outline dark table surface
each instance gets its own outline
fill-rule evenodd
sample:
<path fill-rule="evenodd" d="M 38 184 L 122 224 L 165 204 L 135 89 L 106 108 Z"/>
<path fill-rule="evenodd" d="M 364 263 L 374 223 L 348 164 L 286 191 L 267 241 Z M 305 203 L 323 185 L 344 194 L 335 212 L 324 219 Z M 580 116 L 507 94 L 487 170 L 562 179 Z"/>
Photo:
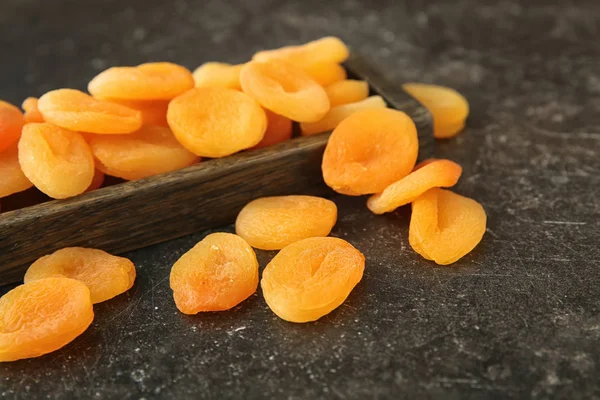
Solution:
<path fill-rule="evenodd" d="M 361 198 L 337 198 L 340 219 L 333 233 L 348 240 L 366 254 L 365 277 L 342 307 L 314 324 L 294 325 L 278 319 L 267 307 L 260 292 L 230 312 L 185 317 L 176 310 L 167 281 L 172 263 L 207 233 L 198 234 L 128 254 L 138 266 L 138 281 L 129 293 L 95 307 L 96 319 L 89 330 L 66 348 L 42 358 L 0 365 L 0 398 L 393 398 L 600 398 L 600 252 L 598 248 L 600 204 L 600 3 L 591 0 L 574 6 L 567 1 L 549 1 L 539 6 L 526 6 L 517 1 L 488 2 L 461 0 L 413 6 L 411 1 L 361 2 L 248 0 L 237 4 L 218 1 L 109 0 L 99 2 L 4 0 L 0 3 L 0 97 L 13 102 L 59 87 L 84 88 L 89 79 L 108 66 L 136 64 L 153 60 L 171 60 L 193 68 L 205 60 L 243 61 L 260 48 L 300 42 L 335 34 L 379 65 L 396 82 L 415 80 L 451 86 L 468 96 L 472 110 L 466 131 L 452 140 L 437 143 L 436 156 L 457 160 L 465 169 L 456 191 L 481 201 L 488 213 L 488 232 L 476 250 L 451 267 L 437 267 L 412 251 L 406 238 L 410 211 L 405 208 L 387 216 L 370 215 Z M 274 255 L 259 251 L 261 267 Z"/>

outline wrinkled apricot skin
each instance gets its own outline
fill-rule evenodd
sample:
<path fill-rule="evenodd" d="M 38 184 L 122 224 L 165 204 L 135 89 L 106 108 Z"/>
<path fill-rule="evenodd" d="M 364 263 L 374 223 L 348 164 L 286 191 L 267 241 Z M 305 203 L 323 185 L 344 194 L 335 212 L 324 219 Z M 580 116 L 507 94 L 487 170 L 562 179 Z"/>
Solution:
<path fill-rule="evenodd" d="M 169 125 L 178 141 L 187 149 L 198 156 L 215 158 L 227 156 L 252 147 L 256 145 L 263 139 L 267 126 L 267 119 L 264 111 L 256 101 L 245 93 L 231 89 L 206 87 L 193 89 L 172 100 L 168 109 L 167 118 Z"/>
<path fill-rule="evenodd" d="M 338 64 L 330 63 L 326 63 L 324 64 L 313 64 L 302 68 L 307 74 L 321 86 L 327 86 L 337 82 L 345 80 L 347 77 L 347 73 L 343 66 Z"/>
<path fill-rule="evenodd" d="M 11 148 L 7 149 L 0 153 L 0 198 L 8 196 L 12 194 L 24 191 L 32 187 L 33 185 L 27 178 L 22 171 L 18 158 L 18 150 L 15 144 Z"/>
<path fill-rule="evenodd" d="M 441 86 L 417 83 L 408 83 L 403 85 L 403 89 L 407 92 L 428 109 L 432 115 L 434 124 L 434 136 L 439 139 L 450 138 L 462 131 L 469 113 L 469 105 L 466 99 L 459 93 L 453 89 Z"/>
<path fill-rule="evenodd" d="M 0 298 L 0 362 L 14 361 L 22 359 L 37 357 L 47 354 L 62 348 L 84 332 L 92 322 L 94 317 L 93 308 L 89 290 L 86 285 L 76 280 L 59 277 L 52 277 L 20 285 Z"/>
<path fill-rule="evenodd" d="M 194 80 L 191 72 L 182 66 L 168 62 L 145 63 L 134 67 L 115 67 L 107 69 L 95 77 L 88 85 L 88 90 L 95 98 L 107 98 L 127 100 L 170 100 L 194 87 Z"/>
<path fill-rule="evenodd" d="M 133 133 L 124 135 L 94 135 L 89 138 L 89 144 L 96 161 L 96 168 L 106 174 L 128 180 L 136 180 L 184 168 L 199 161 L 199 157 L 187 150 L 178 142 L 169 128 L 148 125 Z"/>
<path fill-rule="evenodd" d="M 196 88 L 197 87 L 220 87 L 241 90 L 240 79 L 240 72 L 243 66 L 242 64 L 238 65 L 234 65 L 218 62 L 207 62 L 196 69 L 193 73 Z"/>
<path fill-rule="evenodd" d="M 337 207 L 332 201 L 322 198 L 311 196 L 293 196 L 266 197 L 257 199 L 247 204 L 238 215 L 236 222 L 236 233 L 245 240 L 253 247 L 265 250 L 279 250 L 290 244 L 299 240 L 311 237 L 323 237 L 328 235 L 335 224 L 337 219 Z"/>
<path fill-rule="evenodd" d="M 325 87 L 325 90 L 329 98 L 330 102 L 332 108 L 340 105 L 359 102 L 367 98 L 369 94 L 369 89 L 367 81 L 353 80 L 341 80 Z"/>
<path fill-rule="evenodd" d="M 39 123 L 44 122 L 44 119 L 38 108 L 38 99 L 33 97 L 29 97 L 22 103 L 22 108 L 25 112 L 24 117 L 25 123 Z"/>
<path fill-rule="evenodd" d="M 318 83 L 298 67 L 283 61 L 274 60 L 267 63 L 257 62 L 248 62 L 241 70 L 240 79 L 243 90 L 258 101 L 262 106 L 276 113 L 287 117 L 294 121 L 305 122 L 312 122 L 320 120 L 330 109 L 329 100 L 325 91 Z"/>
<path fill-rule="evenodd" d="M 207 311 L 222 311 L 230 309 L 241 303 L 256 291 L 258 284 L 258 262 L 253 249 L 239 236 L 228 233 L 214 233 L 207 236 L 189 251 L 182 256 L 173 266 L 170 276 L 170 284 L 177 308 L 184 314 L 194 314 Z"/>
<path fill-rule="evenodd" d="M 292 137 L 292 122 L 289 118 L 276 114 L 269 110 L 264 109 L 267 119 L 267 127 L 263 139 L 251 149 L 257 149 L 269 146 L 288 140 Z"/>
<path fill-rule="evenodd" d="M 291 244 L 280 251 L 267 266 L 263 272 L 261 285 L 265 300 L 273 312 L 281 318 L 287 321 L 300 323 L 314 321 L 329 313 L 341 305 L 362 278 L 365 264 L 365 259 L 361 252 L 342 239 L 330 237 L 320 237 L 301 240 Z"/>
<path fill-rule="evenodd" d="M 0 100 L 0 153 L 5 150 L 18 141 L 24 122 L 24 117 L 20 110 L 15 106 L 7 102 Z"/>
<path fill-rule="evenodd" d="M 461 166 L 449 160 L 438 160 L 426 161 L 426 165 L 417 165 L 414 171 L 405 177 L 387 187 L 382 193 L 371 196 L 367 203 L 369 210 L 376 214 L 381 214 L 393 211 L 399 207 L 410 203 L 428 190 L 435 187 L 451 187 L 455 185 L 460 177 L 462 170 Z"/>
<path fill-rule="evenodd" d="M 18 144 L 19 160 L 23 173 L 40 191 L 55 199 L 63 199 L 81 194 L 91 185 L 95 170 L 93 157 L 89 145 L 79 133 L 64 129 L 48 123 L 31 123 L 24 126 L 22 136 Z"/>
<path fill-rule="evenodd" d="M 60 249 L 49 255 L 40 258 L 31 265 L 24 276 L 24 282 L 27 283 L 51 277 L 63 277 L 78 280 L 86 285 L 90 291 L 92 303 L 96 304 L 110 299 L 129 290 L 133 285 L 136 275 L 135 265 L 129 260 L 125 258 L 114 256 L 101 250 L 77 247 Z"/>
<path fill-rule="evenodd" d="M 331 108 L 329 112 L 319 121 L 311 123 L 301 123 L 300 127 L 302 135 L 311 135 L 330 131 L 332 130 L 347 117 L 359 111 L 369 109 L 377 109 L 386 108 L 387 106 L 384 100 L 381 96 L 372 96 L 360 101 L 336 106 Z"/>
<path fill-rule="evenodd" d="M 69 130 L 101 134 L 121 134 L 133 132 L 140 128 L 142 124 L 142 117 L 140 112 L 119 104 L 98 100 L 82 92 L 71 89 L 58 89 L 45 94 L 38 100 L 38 107 L 43 116 L 45 121 Z"/>
<path fill-rule="evenodd" d="M 166 116 L 169 102 L 168 100 L 130 100 L 110 99 L 106 99 L 106 101 L 119 104 L 129 108 L 141 112 L 142 125 L 155 125 L 168 127 L 168 125 Z"/>
<path fill-rule="evenodd" d="M 275 59 L 281 60 L 281 59 L 302 67 L 318 64 L 331 64 L 344 62 L 349 56 L 349 51 L 347 47 L 339 38 L 333 37 L 325 37 L 320 39 L 312 41 L 302 45 L 288 46 L 277 49 L 260 51 L 253 56 L 254 61 L 266 62 Z"/>
<path fill-rule="evenodd" d="M 481 240 L 486 230 L 486 213 L 482 206 L 474 200 L 443 189 L 433 188 L 423 194 L 412 203 L 412 212 L 409 230 L 409 243 L 414 250 L 426 259 L 431 260 L 440 265 L 452 264 L 473 250 Z"/>
<path fill-rule="evenodd" d="M 389 109 L 368 109 L 354 113 L 342 121 L 332 133 L 327 143 L 322 162 L 323 176 L 326 184 L 339 193 L 354 196 L 382 192 L 387 186 L 409 174 L 415 165 L 418 153 L 418 139 L 415 125 L 408 115 L 400 111 Z"/>

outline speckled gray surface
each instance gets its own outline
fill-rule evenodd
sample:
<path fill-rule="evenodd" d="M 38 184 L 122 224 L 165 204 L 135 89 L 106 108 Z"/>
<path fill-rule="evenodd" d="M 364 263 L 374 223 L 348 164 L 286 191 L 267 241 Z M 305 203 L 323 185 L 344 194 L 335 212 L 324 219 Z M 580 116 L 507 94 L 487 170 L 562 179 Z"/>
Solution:
<path fill-rule="evenodd" d="M 477 249 L 452 267 L 436 267 L 415 254 L 407 244 L 408 209 L 383 217 L 371 215 L 364 207 L 364 199 L 339 198 L 340 219 L 333 233 L 354 243 L 367 257 L 365 277 L 343 306 L 317 323 L 296 326 L 277 319 L 268 309 L 259 293 L 231 312 L 187 317 L 176 312 L 168 285 L 169 265 L 204 235 L 199 234 L 129 254 L 140 271 L 135 287 L 128 294 L 96 307 L 96 319 L 91 329 L 67 348 L 43 358 L 0 365 L 0 397 L 9 398 L 343 398 L 570 398 L 600 398 L 600 254 L 598 247 L 600 208 L 600 4 L 591 0 L 572 7 L 567 1 L 548 1 L 539 6 L 525 6 L 516 1 L 499 2 L 463 0 L 416 5 L 408 1 L 287 2 L 251 0 L 242 3 L 163 1 L 46 2 L 26 0 L 4 0 L 0 6 L 0 97 L 16 102 L 59 86 L 85 87 L 87 80 L 106 66 L 166 58 L 193 67 L 205 60 L 243 61 L 259 48 L 300 42 L 330 34 L 339 36 L 385 69 L 395 81 L 418 80 L 453 86 L 469 98 L 473 110 L 466 131 L 453 140 L 437 144 L 437 156 L 450 158 L 464 165 L 464 175 L 456 190 L 482 202 L 489 215 L 488 232 Z M 273 255 L 260 252 L 261 266 Z"/>

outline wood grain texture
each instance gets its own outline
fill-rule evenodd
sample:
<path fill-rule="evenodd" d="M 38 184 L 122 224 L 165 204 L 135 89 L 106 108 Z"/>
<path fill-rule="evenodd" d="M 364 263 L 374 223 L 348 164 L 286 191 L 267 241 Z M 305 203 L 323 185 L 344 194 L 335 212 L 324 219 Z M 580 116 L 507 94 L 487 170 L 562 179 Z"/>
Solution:
<path fill-rule="evenodd" d="M 181 170 L 136 181 L 122 183 L 66 200 L 56 200 L 0 214 L 0 285 L 20 281 L 27 267 L 36 259 L 63 247 L 78 246 L 99 248 L 117 254 L 233 222 L 240 209 L 252 199 L 264 196 L 299 194 L 332 195 L 331 191 L 324 185 L 321 173 L 321 159 L 329 134 L 323 134 L 297 138 L 277 145 L 254 151 L 248 151 L 220 159 L 209 160 Z M 432 122 L 427 111 L 401 89 L 400 85 L 391 85 L 359 57 L 353 56 L 346 65 L 352 77 L 369 81 L 372 91 L 384 97 L 390 106 L 407 112 L 416 122 L 421 143 L 421 157 L 431 154 L 433 140 Z"/>

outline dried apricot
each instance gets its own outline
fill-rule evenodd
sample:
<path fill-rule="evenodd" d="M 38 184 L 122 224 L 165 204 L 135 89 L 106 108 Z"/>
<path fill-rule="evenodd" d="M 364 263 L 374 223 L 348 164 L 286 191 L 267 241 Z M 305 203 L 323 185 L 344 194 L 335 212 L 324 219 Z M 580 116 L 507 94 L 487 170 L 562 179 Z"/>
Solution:
<path fill-rule="evenodd" d="M 326 184 L 338 192 L 347 195 L 360 195 L 382 192 L 387 186 L 409 174 L 415 165 L 418 153 L 418 139 L 415 125 L 408 115 L 400 111 L 391 109 L 371 109 L 360 111 L 351 115 L 345 119 L 335 128 L 328 141 L 323 157 L 322 166 L 323 176 Z"/>
<path fill-rule="evenodd" d="M 287 117 L 294 121 L 307 122 L 319 121 L 329 110 L 329 100 L 325 91 L 318 83 L 298 67 L 284 61 L 273 60 L 266 63 L 258 62 L 248 62 L 242 69 L 240 76 L 241 84 L 244 91 L 254 98 L 264 107 L 276 113 Z"/>
<path fill-rule="evenodd" d="M 412 204 L 412 212 L 409 231 L 409 242 L 412 248 L 423 257 L 440 265 L 452 264 L 474 249 L 481 240 L 486 230 L 486 213 L 482 206 L 474 200 L 443 189 L 433 188 L 418 197 Z"/>
<path fill-rule="evenodd" d="M 40 191 L 53 198 L 60 199 L 75 196 L 84 192 L 91 184 L 95 170 L 93 157 L 89 146 L 80 134 L 48 123 L 29 123 L 24 126 L 22 135 L 18 145 L 19 153 L 19 161 L 24 174 Z"/>
<path fill-rule="evenodd" d="M 263 139 L 258 144 L 253 147 L 253 149 L 261 148 L 276 144 L 289 139 L 292 137 L 292 121 L 288 118 L 272 112 L 271 110 L 264 109 L 267 119 L 267 127 Z"/>
<path fill-rule="evenodd" d="M 168 126 L 166 115 L 169 103 L 169 100 L 131 100 L 105 99 L 108 101 L 122 105 L 134 110 L 138 110 L 141 114 L 142 122 L 143 125 L 151 125 Z"/>
<path fill-rule="evenodd" d="M 347 77 L 347 73 L 345 69 L 339 64 L 329 63 L 323 64 L 313 64 L 306 66 L 302 68 L 310 77 L 322 86 L 330 85 L 339 81 L 344 81 Z"/>
<path fill-rule="evenodd" d="M 276 255 L 263 271 L 261 285 L 266 302 L 273 312 L 281 318 L 291 322 L 305 322 L 314 321 L 329 313 L 342 304 L 356 285 L 362 279 L 365 263 L 364 255 L 349 243 L 339 238 L 326 237 L 302 239 L 284 248 Z"/>
<path fill-rule="evenodd" d="M 19 163 L 17 146 L 14 145 L 0 153 L 0 198 L 29 189 L 34 186 L 24 174 Z"/>
<path fill-rule="evenodd" d="M 39 123 L 44 122 L 44 118 L 38 108 L 38 99 L 34 97 L 27 97 L 22 104 L 22 108 L 25 112 L 24 115 L 24 119 L 25 123 Z"/>
<path fill-rule="evenodd" d="M 434 124 L 434 136 L 437 138 L 450 138 L 456 135 L 463 129 L 469 113 L 469 105 L 466 99 L 459 93 L 453 89 L 441 86 L 417 83 L 408 83 L 403 85 L 403 89 L 425 106 L 429 110 L 432 115 Z"/>
<path fill-rule="evenodd" d="M 329 112 L 319 121 L 311 123 L 301 123 L 300 128 L 303 135 L 311 135 L 330 131 L 333 129 L 347 117 L 361 110 L 386 108 L 387 106 L 385 102 L 381 96 L 372 96 L 358 102 L 340 105 L 331 108 Z"/>
<path fill-rule="evenodd" d="M 45 121 L 70 130 L 102 134 L 121 134 L 133 132 L 142 126 L 142 117 L 139 111 L 111 102 L 98 100 L 80 91 L 71 89 L 60 89 L 46 93 L 39 99 L 38 106 L 43 116 Z"/>
<path fill-rule="evenodd" d="M 129 100 L 170 100 L 194 87 L 194 80 L 191 72 L 183 66 L 167 62 L 147 63 L 132 67 L 113 67 L 102 72 L 89 82 L 88 90 L 94 97 Z"/>
<path fill-rule="evenodd" d="M 1 152 L 8 148 L 13 144 L 17 142 L 21 134 L 21 132 L 24 122 L 24 117 L 20 110 L 15 106 L 7 102 L 0 100 L 0 152 Z"/>
<path fill-rule="evenodd" d="M 229 233 L 214 233 L 207 236 L 179 259 L 173 266 L 170 276 L 170 285 L 173 292 L 176 305 L 181 312 L 187 314 L 196 314 L 203 311 L 224 311 L 234 307 L 249 297 L 256 291 L 258 284 L 258 262 L 253 249 L 240 237 Z"/>
<path fill-rule="evenodd" d="M 392 211 L 399 207 L 410 203 L 428 190 L 435 187 L 450 187 L 456 184 L 462 172 L 461 166 L 456 163 L 449 160 L 441 159 L 437 160 L 426 160 L 423 166 L 417 165 L 412 173 L 386 187 L 382 193 L 376 194 L 370 197 L 367 203 L 368 208 L 375 214 L 381 214 Z"/>
<path fill-rule="evenodd" d="M 24 277 L 24 282 L 27 283 L 51 277 L 64 277 L 81 281 L 89 288 L 92 302 L 96 304 L 108 300 L 129 290 L 133 285 L 136 275 L 135 266 L 131 261 L 125 258 L 114 256 L 101 250 L 77 247 L 65 248 L 40 258 L 29 267 Z"/>
<path fill-rule="evenodd" d="M 250 202 L 240 212 L 236 221 L 236 233 L 254 247 L 265 250 L 278 250 L 292 243 L 305 238 L 327 236 L 337 221 L 337 207 L 332 201 L 322 198 L 311 196 L 292 195 L 260 198 Z"/>
<path fill-rule="evenodd" d="M 244 64 L 234 65 L 218 62 L 208 62 L 198 67 L 193 73 L 196 88 L 197 87 L 223 87 L 237 90 L 241 90 L 240 79 L 240 72 Z"/>
<path fill-rule="evenodd" d="M 60 277 L 53 277 L 20 285 L 0 298 L 0 362 L 12 361 L 29 358 L 38 357 L 62 348 L 84 332 L 92 322 L 94 317 L 93 308 L 89 290 L 86 285 L 76 280 Z"/>
<path fill-rule="evenodd" d="M 332 64 L 344 62 L 349 56 L 349 51 L 347 47 L 339 38 L 333 37 L 325 37 L 320 39 L 312 41 L 302 45 L 288 46 L 272 50 L 267 50 L 258 52 L 253 56 L 253 60 L 263 62 L 275 59 L 281 60 L 282 59 L 299 66 L 303 67 L 318 64 Z"/>
<path fill-rule="evenodd" d="M 325 90 L 329 98 L 330 102 L 332 108 L 340 105 L 359 102 L 367 98 L 369 94 L 369 87 L 367 81 L 353 80 L 342 80 L 331 84 L 325 87 Z"/>
<path fill-rule="evenodd" d="M 267 127 L 267 119 L 265 113 L 258 103 L 245 93 L 231 89 L 206 87 L 193 89 L 174 99 L 169 105 L 167 116 L 168 123 L 178 141 L 186 148 L 198 156 L 211 157 L 223 157 L 254 146 L 262 140 Z"/>
<path fill-rule="evenodd" d="M 135 180 L 180 169 L 198 162 L 199 158 L 181 145 L 175 138 L 169 128 L 158 126 L 148 125 L 133 133 L 124 135 L 95 135 L 89 138 L 89 142 L 92 152 L 96 160 L 96 167 L 106 174 L 128 180 Z"/>
<path fill-rule="evenodd" d="M 92 182 L 85 192 L 90 192 L 98 189 L 103 185 L 105 178 L 105 174 L 101 171 L 97 169 L 96 169 L 93 177 Z"/>

